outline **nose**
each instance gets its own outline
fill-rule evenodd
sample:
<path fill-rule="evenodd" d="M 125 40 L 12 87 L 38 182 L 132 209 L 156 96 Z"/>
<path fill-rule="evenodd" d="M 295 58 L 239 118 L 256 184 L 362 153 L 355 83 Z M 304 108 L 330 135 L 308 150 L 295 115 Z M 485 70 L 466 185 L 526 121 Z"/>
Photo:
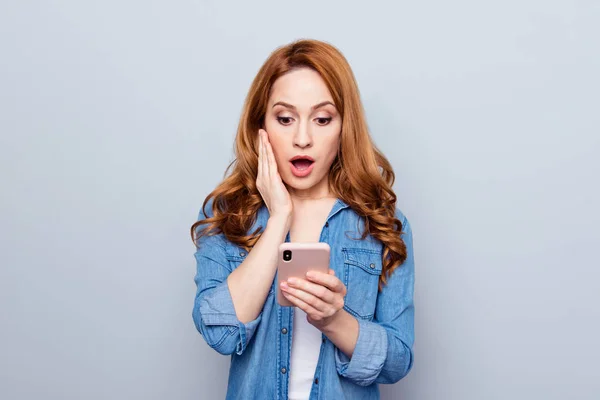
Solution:
<path fill-rule="evenodd" d="M 297 130 L 295 133 L 293 141 L 295 146 L 303 149 L 312 146 L 312 137 L 309 131 L 308 125 L 305 121 L 300 122 Z"/>

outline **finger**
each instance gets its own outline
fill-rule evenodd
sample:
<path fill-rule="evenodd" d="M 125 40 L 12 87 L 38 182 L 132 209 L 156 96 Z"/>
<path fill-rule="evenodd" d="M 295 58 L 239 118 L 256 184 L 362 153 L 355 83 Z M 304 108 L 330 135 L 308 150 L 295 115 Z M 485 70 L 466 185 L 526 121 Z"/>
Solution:
<path fill-rule="evenodd" d="M 265 131 L 265 137 L 264 135 L 265 143 L 265 153 L 267 156 L 267 162 L 269 165 L 269 175 L 272 179 L 276 174 L 277 176 L 277 163 L 275 160 L 275 155 L 273 152 L 273 147 L 272 147 L 270 142 L 269 141 L 269 137 Z"/>
<path fill-rule="evenodd" d="M 262 139 L 261 134 L 259 129 L 258 142 L 259 140 L 258 149 L 258 176 L 261 176 L 262 172 Z"/>
<path fill-rule="evenodd" d="M 265 142 L 266 140 L 266 133 L 265 131 L 261 129 L 261 141 L 262 163 L 262 167 L 263 177 L 268 178 L 269 176 L 268 158 L 267 158 Z M 264 181 L 267 182 L 269 181 Z"/>
<path fill-rule="evenodd" d="M 293 278 L 289 280 L 289 289 L 288 291 L 314 307 L 315 308 L 324 311 L 328 305 L 333 305 L 335 301 L 335 296 L 328 288 L 302 279 L 295 279 Z"/>
<path fill-rule="evenodd" d="M 269 171 L 271 175 L 271 176 L 275 176 L 277 173 L 277 167 L 275 157 L 270 143 L 267 138 L 266 141 L 266 150 L 269 167 Z"/>
<path fill-rule="evenodd" d="M 306 276 L 309 281 L 314 282 L 325 287 L 334 292 L 340 293 L 344 292 L 345 286 L 340 279 L 335 276 L 335 272 L 331 269 L 330 269 L 327 274 L 317 271 L 311 271 L 307 272 Z"/>
<path fill-rule="evenodd" d="M 303 310 L 306 314 L 313 315 L 319 315 L 322 313 L 316 309 L 309 304 L 306 303 L 306 302 L 290 293 L 283 291 L 285 298 L 289 300 L 292 304 Z"/>

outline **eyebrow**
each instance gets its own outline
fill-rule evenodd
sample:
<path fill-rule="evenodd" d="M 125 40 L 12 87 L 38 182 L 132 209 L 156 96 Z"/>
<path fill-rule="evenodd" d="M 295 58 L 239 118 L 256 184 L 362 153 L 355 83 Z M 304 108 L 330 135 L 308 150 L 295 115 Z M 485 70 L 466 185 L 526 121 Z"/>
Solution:
<path fill-rule="evenodd" d="M 293 110 L 296 110 L 296 107 L 288 103 L 281 101 L 279 101 L 275 103 L 274 102 L 273 107 L 280 105 Z M 324 101 L 320 103 L 319 103 L 311 108 L 311 111 L 315 110 L 329 104 L 335 107 L 335 105 L 330 101 Z"/>

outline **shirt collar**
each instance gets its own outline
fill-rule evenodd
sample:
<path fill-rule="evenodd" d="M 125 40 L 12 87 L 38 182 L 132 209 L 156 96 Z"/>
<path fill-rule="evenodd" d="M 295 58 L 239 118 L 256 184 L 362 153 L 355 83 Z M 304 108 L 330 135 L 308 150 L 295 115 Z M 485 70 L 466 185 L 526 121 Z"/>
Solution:
<path fill-rule="evenodd" d="M 349 207 L 349 205 L 339 198 L 337 198 L 326 220 L 327 221 L 341 210 Z M 267 207 L 263 204 L 263 205 L 259 210 L 259 214 L 260 218 L 258 219 L 263 219 L 265 222 L 269 215 Z"/>

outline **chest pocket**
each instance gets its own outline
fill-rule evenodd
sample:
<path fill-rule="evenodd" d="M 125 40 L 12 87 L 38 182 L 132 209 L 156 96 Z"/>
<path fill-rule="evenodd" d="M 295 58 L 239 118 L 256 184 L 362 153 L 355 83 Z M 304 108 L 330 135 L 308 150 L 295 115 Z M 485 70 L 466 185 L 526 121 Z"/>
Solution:
<path fill-rule="evenodd" d="M 376 303 L 378 292 L 378 287 L 379 277 L 382 271 L 382 262 L 380 253 L 378 251 L 359 248 L 342 248 L 344 259 L 344 274 L 347 291 L 344 308 L 349 312 L 355 316 L 363 319 L 372 320 L 375 312 Z"/>

